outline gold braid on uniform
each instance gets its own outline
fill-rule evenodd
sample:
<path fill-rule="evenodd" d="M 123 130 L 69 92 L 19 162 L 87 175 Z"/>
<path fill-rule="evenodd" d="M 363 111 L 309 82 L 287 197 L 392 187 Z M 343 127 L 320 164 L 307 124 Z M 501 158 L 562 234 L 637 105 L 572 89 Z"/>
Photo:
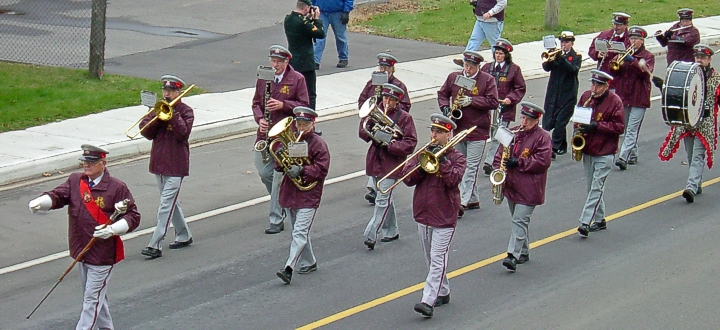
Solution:
<path fill-rule="evenodd" d="M 708 168 L 712 168 L 714 151 L 717 149 L 717 127 L 718 105 L 716 101 L 720 95 L 720 91 L 718 88 L 720 85 L 720 74 L 715 70 L 706 82 L 706 87 L 704 105 L 703 109 L 708 107 L 712 110 L 710 116 L 704 118 L 692 128 L 688 128 L 684 126 L 673 126 L 660 150 L 659 156 L 662 161 L 669 161 L 673 156 L 679 147 L 679 143 L 684 137 L 694 135 L 700 139 L 706 149 L 707 163 Z"/>

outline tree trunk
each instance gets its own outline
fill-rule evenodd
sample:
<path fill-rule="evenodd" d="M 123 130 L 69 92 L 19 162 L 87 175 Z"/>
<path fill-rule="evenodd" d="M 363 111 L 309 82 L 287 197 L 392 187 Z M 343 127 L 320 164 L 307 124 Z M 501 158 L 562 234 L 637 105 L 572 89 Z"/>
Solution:
<path fill-rule="evenodd" d="M 549 30 L 553 30 L 557 28 L 559 24 L 559 8 L 560 0 L 546 0 L 545 17 L 545 28 Z"/>
<path fill-rule="evenodd" d="M 90 43 L 89 70 L 90 77 L 101 79 L 103 74 L 104 66 L 105 37 L 106 21 L 106 14 L 107 0 L 92 0 L 92 15 L 91 20 Z"/>

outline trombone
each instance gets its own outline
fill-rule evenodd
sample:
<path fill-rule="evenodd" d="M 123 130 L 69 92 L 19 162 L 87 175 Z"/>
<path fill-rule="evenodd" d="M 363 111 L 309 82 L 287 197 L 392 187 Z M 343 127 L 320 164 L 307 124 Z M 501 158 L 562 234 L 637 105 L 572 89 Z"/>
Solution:
<path fill-rule="evenodd" d="M 171 102 L 168 102 L 164 100 L 161 100 L 155 103 L 154 107 L 141 117 L 125 131 L 127 138 L 133 139 L 141 133 L 145 127 L 147 127 L 156 120 L 169 121 L 173 117 L 174 107 L 175 103 L 188 93 L 195 86 L 194 84 L 190 86 Z M 155 113 L 155 117 L 149 121 L 149 122 L 139 129 L 137 133 L 131 135 L 130 130 L 140 123 L 146 116 L 153 112 Z"/>
<path fill-rule="evenodd" d="M 440 166 L 439 159 L 449 148 L 453 147 L 467 137 L 477 126 L 472 127 L 462 131 L 455 136 L 440 150 L 434 153 L 433 153 L 425 149 L 437 141 L 433 139 L 409 157 L 381 179 L 377 181 L 376 186 L 377 190 L 382 194 L 386 194 L 417 170 L 422 167 L 424 171 L 430 174 L 434 174 L 438 172 Z M 386 190 L 380 189 L 380 183 L 389 178 L 391 175 L 400 170 L 415 156 L 419 157 L 419 164 L 409 171 Z"/>

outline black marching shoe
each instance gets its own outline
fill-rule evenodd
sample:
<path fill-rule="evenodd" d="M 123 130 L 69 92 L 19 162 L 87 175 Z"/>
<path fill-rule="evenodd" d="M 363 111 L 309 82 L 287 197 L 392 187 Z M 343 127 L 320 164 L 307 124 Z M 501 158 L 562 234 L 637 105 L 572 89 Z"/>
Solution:
<path fill-rule="evenodd" d="M 399 239 L 399 234 L 396 235 L 391 237 L 383 237 L 381 240 L 381 242 L 390 242 Z"/>
<path fill-rule="evenodd" d="M 697 189 L 696 195 L 698 195 L 702 194 L 702 187 L 700 184 Z"/>
<path fill-rule="evenodd" d="M 479 209 L 480 207 L 480 202 L 469 202 L 465 208 L 467 210 L 475 209 Z"/>
<path fill-rule="evenodd" d="M 147 247 L 141 251 L 141 254 L 149 257 L 152 259 L 162 257 L 162 252 L 160 249 L 156 249 L 151 247 Z"/>
<path fill-rule="evenodd" d="M 461 205 L 458 212 L 458 218 L 462 218 L 465 212 L 466 207 Z"/>
<path fill-rule="evenodd" d="M 376 193 L 374 190 L 370 190 L 365 196 L 365 198 L 370 204 L 374 205 L 375 203 L 376 197 Z"/>
<path fill-rule="evenodd" d="M 292 271 L 293 271 L 291 267 L 288 266 L 281 270 L 275 273 L 285 284 L 290 284 L 292 277 Z"/>
<path fill-rule="evenodd" d="M 615 164 L 621 171 L 627 170 L 628 164 L 625 160 L 618 158 L 618 159 L 615 163 Z"/>
<path fill-rule="evenodd" d="M 517 259 L 516 263 L 518 264 L 522 264 L 529 261 L 529 254 L 521 254 L 519 259 Z"/>
<path fill-rule="evenodd" d="M 689 203 L 694 203 L 694 201 L 695 193 L 690 189 L 685 189 L 682 194 L 682 197 L 685 198 L 686 202 Z"/>
<path fill-rule="evenodd" d="M 184 242 L 182 242 L 174 241 L 174 242 L 169 244 L 169 249 L 178 249 L 189 246 L 193 243 L 193 241 L 192 236 L 190 239 Z"/>
<path fill-rule="evenodd" d="M 486 163 L 483 166 L 484 175 L 487 176 L 489 176 L 492 172 L 493 169 L 491 165 Z"/>
<path fill-rule="evenodd" d="M 561 150 L 559 149 L 554 152 L 558 155 L 563 155 L 567 153 L 567 149 L 563 150 Z"/>
<path fill-rule="evenodd" d="M 606 221 L 607 220 L 603 219 L 599 222 L 594 222 L 589 226 L 589 230 L 590 232 L 594 232 L 607 229 L 606 222 Z"/>
<path fill-rule="evenodd" d="M 282 223 L 277 225 L 275 224 L 270 224 L 269 229 L 268 227 L 265 231 L 265 234 L 277 234 L 283 231 L 284 229 L 284 223 Z"/>
<path fill-rule="evenodd" d="M 516 271 L 517 265 L 517 260 L 513 255 L 509 254 L 508 255 L 503 261 L 502 264 L 503 268 L 504 267 L 510 272 L 514 273 Z"/>
<path fill-rule="evenodd" d="M 297 272 L 299 274 L 305 274 L 316 271 L 317 269 L 317 263 L 315 263 L 309 266 L 300 267 Z"/>
<path fill-rule="evenodd" d="M 551 160 L 556 160 L 557 156 L 557 153 L 554 151 L 553 151 L 551 156 Z"/>
<path fill-rule="evenodd" d="M 450 303 L 450 296 L 449 294 L 444 296 L 439 296 L 437 297 L 435 302 L 434 307 L 439 307 L 437 306 L 445 305 Z"/>
<path fill-rule="evenodd" d="M 363 244 L 366 245 L 369 250 L 374 250 L 374 249 L 376 242 L 373 240 L 368 238 L 368 239 L 365 240 Z"/>
<path fill-rule="evenodd" d="M 590 230 L 588 225 L 586 224 L 581 224 L 578 228 L 577 230 L 579 234 L 582 238 L 587 238 Z"/>
<path fill-rule="evenodd" d="M 425 303 L 419 303 L 414 306 L 414 311 L 420 314 L 424 317 L 431 318 L 433 315 L 433 307 Z"/>

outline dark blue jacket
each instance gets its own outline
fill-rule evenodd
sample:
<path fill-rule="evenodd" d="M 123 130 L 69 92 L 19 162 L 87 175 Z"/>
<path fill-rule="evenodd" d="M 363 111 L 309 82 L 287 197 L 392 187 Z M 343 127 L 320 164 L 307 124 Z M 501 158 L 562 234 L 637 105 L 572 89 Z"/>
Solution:
<path fill-rule="evenodd" d="M 313 5 L 319 7 L 321 12 L 329 13 L 342 12 L 349 12 L 353 10 L 354 0 L 312 0 Z"/>

